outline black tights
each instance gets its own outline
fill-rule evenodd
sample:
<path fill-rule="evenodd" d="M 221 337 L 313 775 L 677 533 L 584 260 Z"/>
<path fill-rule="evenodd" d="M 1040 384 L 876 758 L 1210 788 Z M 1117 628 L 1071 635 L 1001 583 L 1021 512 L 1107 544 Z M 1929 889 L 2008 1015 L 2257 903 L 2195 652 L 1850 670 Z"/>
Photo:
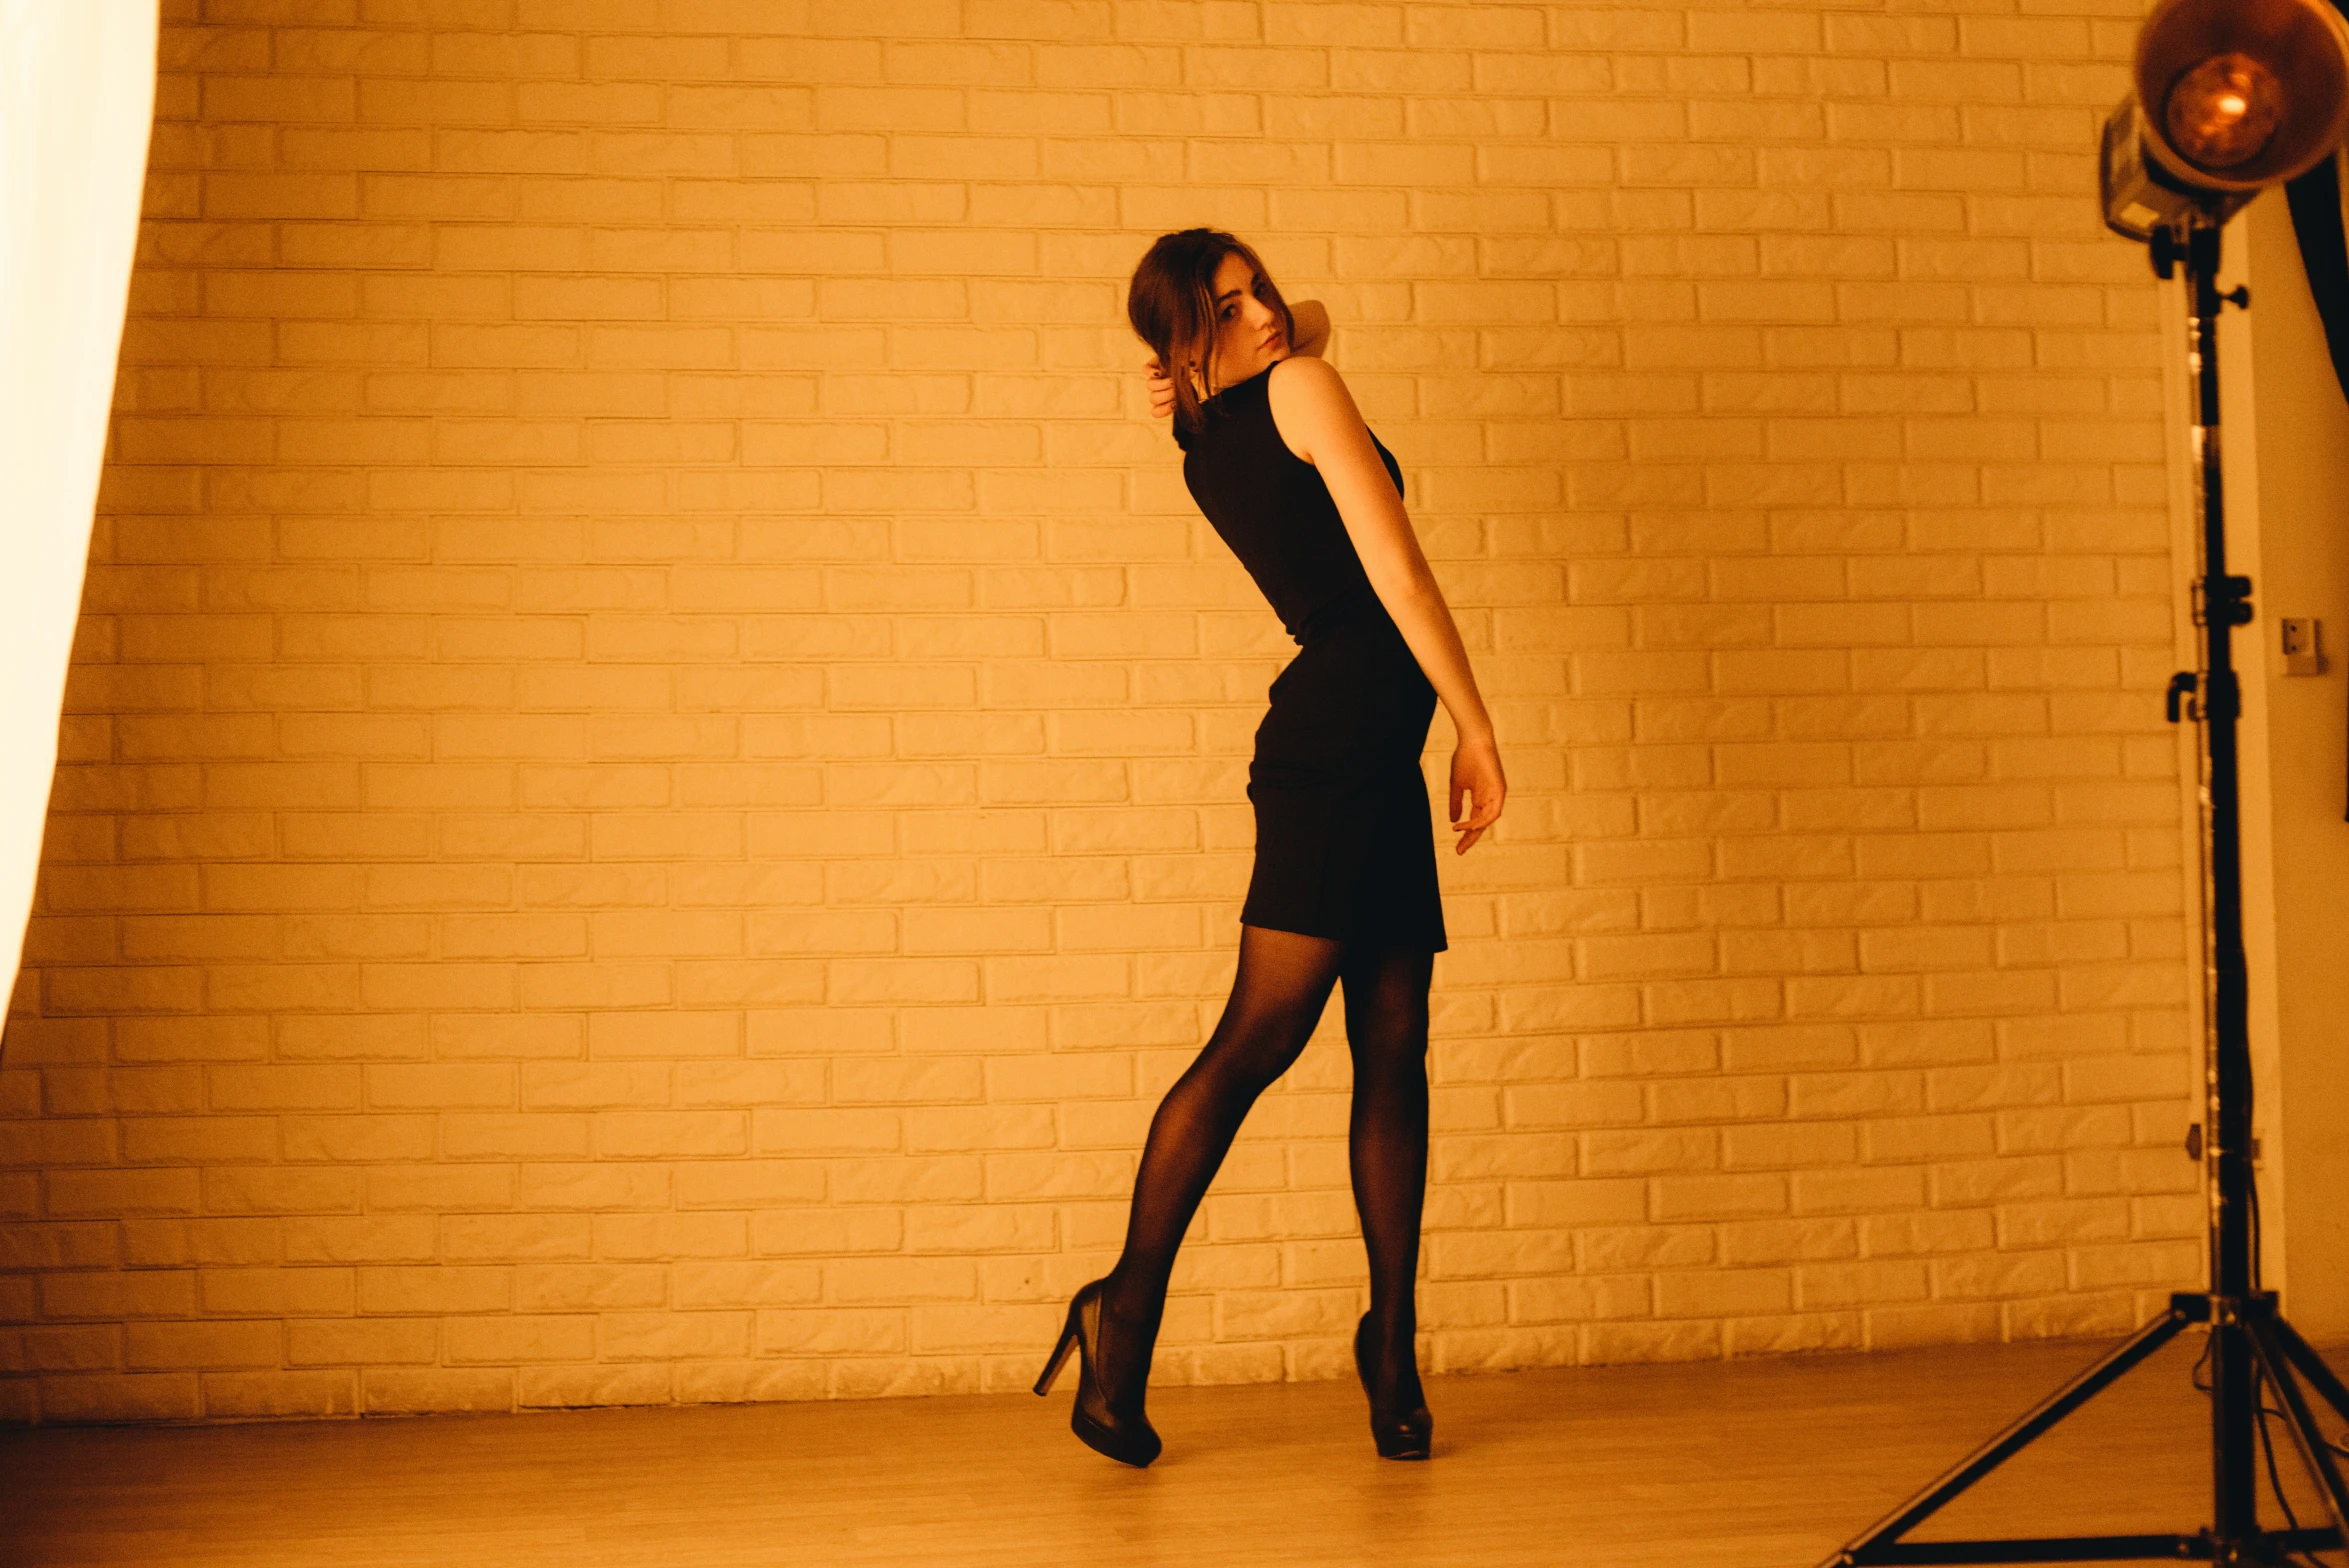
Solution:
<path fill-rule="evenodd" d="M 1144 1345 L 1154 1336 L 1180 1240 L 1247 1113 L 1259 1095 L 1295 1062 L 1323 1011 L 1334 984 L 1343 983 L 1345 1022 L 1354 1075 L 1350 1137 L 1351 1180 L 1368 1253 L 1373 1346 L 1381 1378 L 1417 1400 L 1411 1348 L 1416 1326 L 1414 1295 L 1428 1146 L 1427 1027 L 1432 954 L 1420 950 L 1351 948 L 1339 941 L 1244 924 L 1234 989 L 1215 1030 L 1195 1062 L 1167 1092 L 1152 1123 L 1137 1177 L 1124 1248 L 1104 1290 L 1107 1306 L 1142 1331 Z"/>

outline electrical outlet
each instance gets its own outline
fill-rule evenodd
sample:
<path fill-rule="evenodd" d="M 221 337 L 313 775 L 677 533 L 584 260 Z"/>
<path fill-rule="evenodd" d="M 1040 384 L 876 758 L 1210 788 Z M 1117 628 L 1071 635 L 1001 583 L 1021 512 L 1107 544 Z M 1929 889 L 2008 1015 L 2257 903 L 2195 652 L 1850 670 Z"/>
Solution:
<path fill-rule="evenodd" d="M 2312 618 L 2285 618 L 2280 621 L 2282 648 L 2286 676 L 2315 676 L 2322 673 L 2322 656 L 2320 644 L 2321 622 Z"/>

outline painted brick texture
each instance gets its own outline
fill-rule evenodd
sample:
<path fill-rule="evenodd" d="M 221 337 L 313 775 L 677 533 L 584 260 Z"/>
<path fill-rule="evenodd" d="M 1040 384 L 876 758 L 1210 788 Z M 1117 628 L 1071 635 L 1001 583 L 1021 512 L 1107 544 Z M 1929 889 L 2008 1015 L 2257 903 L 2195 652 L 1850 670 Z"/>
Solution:
<path fill-rule="evenodd" d="M 1330 302 L 1340 365 L 1390 447 L 1498 718 L 1515 794 L 1497 839 L 1444 868 L 1454 947 L 1437 966 L 1433 1164 L 1421 1316 L 1433 1369 L 1696 1357 L 2119 1329 L 2198 1269 L 2194 1168 L 2176 1150 L 2189 1088 L 2179 757 L 2157 697 L 2174 657 L 2156 298 L 2139 253 L 2098 230 L 2091 151 L 2135 26 L 2130 4 L 1813 6 L 924 0 L 168 0 L 153 172 L 37 916 L 0 1066 L 0 1420 L 222 1417 L 1007 1390 L 1032 1379 L 1068 1292 L 1110 1259 L 1149 1111 L 1211 1025 L 1229 977 L 1252 831 L 1242 789 L 1251 733 L 1287 640 L 1188 501 L 1121 318 L 1126 270 L 1160 229 L 1209 221 L 1256 239 L 1290 295 Z M 1298 1070 L 1259 1106 L 1185 1250 L 1158 1364 L 1177 1382 L 1338 1376 L 1365 1287 L 1345 1171 L 1346 1067 L 1334 1013 Z"/>

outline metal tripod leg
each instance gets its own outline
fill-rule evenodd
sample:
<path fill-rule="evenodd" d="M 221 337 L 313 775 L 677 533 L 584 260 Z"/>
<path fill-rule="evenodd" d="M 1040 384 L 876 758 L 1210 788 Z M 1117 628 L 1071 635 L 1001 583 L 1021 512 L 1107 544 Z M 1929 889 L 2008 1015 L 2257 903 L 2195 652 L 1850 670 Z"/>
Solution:
<path fill-rule="evenodd" d="M 1820 1568 L 1855 1568 L 1874 1563 L 1939 1561 L 1951 1562 L 2067 1560 L 2061 1551 L 2033 1557 L 1921 1555 L 1918 1546 L 1903 1546 L 1898 1540 L 2170 1341 L 2191 1323 L 2204 1320 L 2199 1297 L 2178 1297 L 2164 1316 L 2156 1319 L 2061 1388 L 1902 1507 L 1824 1561 Z M 1945 1543 L 1950 1546 L 2022 1546 L 2026 1543 Z M 2030 1542 L 2035 1547 L 2056 1547 L 2060 1542 Z M 2068 1560 L 2086 1560 L 2077 1551 Z M 2165 1546 L 2179 1538 L 2161 1537 Z M 2160 1555 L 2173 1555 L 2173 1546 Z"/>
<path fill-rule="evenodd" d="M 2285 1407 L 2286 1424 L 2305 1467 L 2321 1488 L 2340 1544 L 2349 1544 L 2349 1492 L 2334 1453 L 2317 1424 L 2280 1347 L 2275 1330 L 2282 1326 L 2280 1320 L 2269 1316 L 2247 1317 L 2244 1326 L 2262 1374 L 2276 1390 Z"/>
<path fill-rule="evenodd" d="M 2278 1344 L 2291 1362 L 2343 1420 L 2349 1421 L 2349 1387 L 2331 1369 L 2316 1350 L 2285 1320 L 2279 1316 L 2269 1319 L 2269 1326 Z"/>

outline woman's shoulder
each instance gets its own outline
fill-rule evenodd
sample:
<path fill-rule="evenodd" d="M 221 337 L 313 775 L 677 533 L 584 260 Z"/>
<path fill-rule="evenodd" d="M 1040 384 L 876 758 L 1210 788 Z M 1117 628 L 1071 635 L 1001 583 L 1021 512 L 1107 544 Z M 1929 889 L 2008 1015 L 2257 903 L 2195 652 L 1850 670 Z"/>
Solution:
<path fill-rule="evenodd" d="M 1336 367 L 1320 355 L 1293 353 L 1275 362 L 1267 376 L 1268 387 L 1276 383 L 1291 388 L 1309 385 L 1344 385 L 1343 377 Z"/>
<path fill-rule="evenodd" d="M 1361 423 L 1361 417 L 1338 370 L 1317 356 L 1293 355 L 1275 364 L 1266 376 L 1266 408 L 1276 431 L 1293 455 L 1307 462 L 1314 434 L 1346 422 Z"/>
<path fill-rule="evenodd" d="M 1351 403 L 1342 374 L 1324 359 L 1311 355 L 1293 354 L 1273 364 L 1264 377 L 1266 399 L 1284 409 L 1320 405 L 1333 399 Z"/>

